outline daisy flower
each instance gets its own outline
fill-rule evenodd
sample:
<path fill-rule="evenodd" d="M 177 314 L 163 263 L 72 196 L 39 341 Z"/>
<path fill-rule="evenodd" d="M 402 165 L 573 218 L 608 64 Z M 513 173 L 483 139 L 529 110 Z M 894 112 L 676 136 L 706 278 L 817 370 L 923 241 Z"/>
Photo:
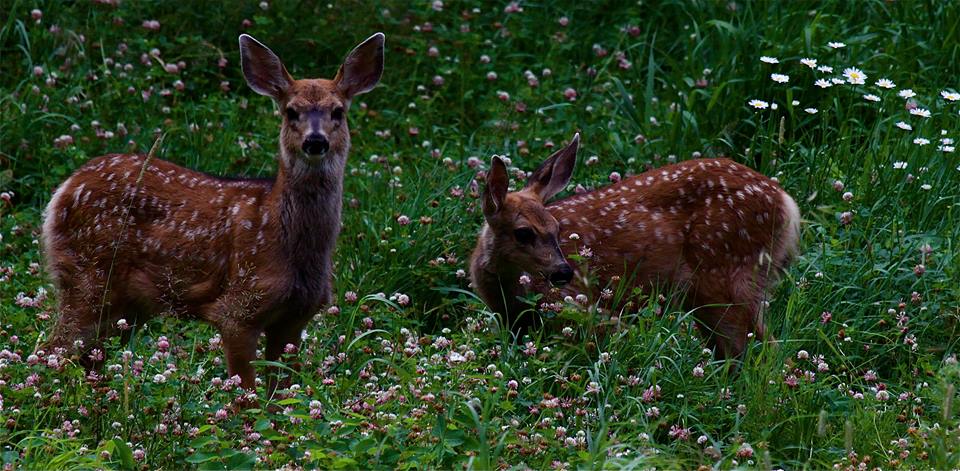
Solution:
<path fill-rule="evenodd" d="M 916 96 L 916 93 L 911 89 L 905 89 L 898 92 L 898 96 L 899 96 L 905 99 L 908 99 Z"/>
<path fill-rule="evenodd" d="M 956 150 L 954 146 L 949 146 L 943 145 L 945 146 L 939 146 L 938 149 L 939 150 L 945 153 L 952 153 Z"/>
<path fill-rule="evenodd" d="M 830 81 L 823 79 L 819 79 L 815 81 L 815 85 L 821 88 L 828 88 L 834 85 Z"/>
<path fill-rule="evenodd" d="M 802 64 L 807 66 L 812 69 L 817 67 L 817 61 L 816 59 L 808 58 L 802 58 L 800 61 Z"/>
<path fill-rule="evenodd" d="M 777 64 L 779 63 L 779 59 L 775 58 L 776 57 L 764 56 L 760 56 L 760 61 L 765 63 L 772 64 Z"/>
<path fill-rule="evenodd" d="M 833 73 L 833 67 L 823 65 L 825 66 L 821 66 L 817 67 L 817 71 L 824 73 Z"/>
<path fill-rule="evenodd" d="M 902 121 L 900 121 L 895 124 L 895 126 L 903 130 L 905 130 L 909 131 L 913 129 L 912 126 Z"/>
<path fill-rule="evenodd" d="M 910 114 L 923 117 L 924 118 L 928 118 L 931 116 L 931 112 L 929 110 L 921 108 L 915 108 L 910 110 Z"/>
<path fill-rule="evenodd" d="M 748 105 L 756 109 L 767 109 L 769 105 L 767 102 L 761 100 L 755 99 L 748 101 Z"/>
<path fill-rule="evenodd" d="M 864 95 L 864 99 L 870 101 L 874 102 L 878 102 L 880 101 L 880 97 L 877 96 L 872 94 L 866 94 L 868 95 Z"/>
<path fill-rule="evenodd" d="M 814 114 L 818 113 L 818 109 L 814 108 L 806 108 L 803 110 L 809 114 Z"/>
<path fill-rule="evenodd" d="M 828 42 L 828 45 L 830 48 L 837 49 L 846 47 L 846 44 L 842 42 Z"/>
<path fill-rule="evenodd" d="M 929 144 L 931 142 L 927 139 L 918 137 L 913 140 L 913 143 L 922 146 Z"/>
<path fill-rule="evenodd" d="M 941 96 L 945 99 L 949 101 L 956 101 L 960 100 L 960 93 L 944 91 L 941 91 Z"/>
<path fill-rule="evenodd" d="M 832 83 L 837 85 L 841 85 L 845 83 L 843 79 L 838 77 L 834 77 L 830 79 Z"/>
<path fill-rule="evenodd" d="M 876 86 L 881 87 L 879 88 L 890 89 L 895 88 L 895 83 L 890 80 L 885 78 L 881 78 L 883 79 L 880 79 L 875 82 Z"/>
<path fill-rule="evenodd" d="M 896 169 L 904 169 L 909 165 L 905 162 L 901 161 L 897 161 L 893 163 L 893 168 Z"/>
<path fill-rule="evenodd" d="M 859 85 L 864 84 L 867 77 L 862 71 L 854 67 L 844 69 L 843 75 L 850 84 Z"/>
<path fill-rule="evenodd" d="M 778 83 L 785 83 L 789 82 L 789 76 L 783 74 L 779 74 L 775 73 L 770 75 L 770 78 L 774 81 Z"/>

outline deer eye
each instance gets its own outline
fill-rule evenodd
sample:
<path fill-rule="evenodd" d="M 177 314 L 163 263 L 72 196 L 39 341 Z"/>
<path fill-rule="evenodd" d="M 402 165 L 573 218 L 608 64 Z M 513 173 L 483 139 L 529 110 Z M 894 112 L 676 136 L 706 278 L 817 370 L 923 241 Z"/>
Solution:
<path fill-rule="evenodd" d="M 331 119 L 336 120 L 334 121 L 339 121 L 343 119 L 344 111 L 345 110 L 341 107 L 336 107 L 331 113 Z"/>
<path fill-rule="evenodd" d="M 295 121 L 299 120 L 299 114 L 295 109 L 291 108 L 287 108 L 286 111 L 286 115 L 288 120 L 291 121 Z"/>
<path fill-rule="evenodd" d="M 529 228 L 519 228 L 514 230 L 514 235 L 516 239 L 520 244 L 527 245 L 531 245 L 535 242 L 536 236 L 533 230 Z"/>

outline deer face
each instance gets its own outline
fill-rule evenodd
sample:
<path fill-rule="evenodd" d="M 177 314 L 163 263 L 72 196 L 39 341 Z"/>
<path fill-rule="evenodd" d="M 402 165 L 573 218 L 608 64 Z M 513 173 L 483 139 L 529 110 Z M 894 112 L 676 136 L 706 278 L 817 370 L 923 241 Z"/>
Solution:
<path fill-rule="evenodd" d="M 384 35 L 378 32 L 356 47 L 346 58 L 334 79 L 311 79 L 293 80 L 278 57 L 268 48 L 247 34 L 240 35 L 241 64 L 245 78 L 251 88 L 258 93 L 273 98 L 279 107 L 283 116 L 283 124 L 281 130 L 281 148 L 285 164 L 292 165 L 298 160 L 313 165 L 323 162 L 328 155 L 345 156 L 349 147 L 350 137 L 346 119 L 346 113 L 353 97 L 371 90 L 379 81 L 383 70 L 383 57 Z"/>
<path fill-rule="evenodd" d="M 482 200 L 484 215 L 494 239 L 495 257 L 518 270 L 542 276 L 555 285 L 567 284 L 573 278 L 573 270 L 561 251 L 558 240 L 560 231 L 559 223 L 544 205 L 546 201 L 564 188 L 571 177 L 579 144 L 579 135 L 575 135 L 571 143 L 551 156 L 532 174 L 523 190 L 507 194 L 508 177 L 505 165 L 500 158 L 494 157 L 487 178 Z"/>

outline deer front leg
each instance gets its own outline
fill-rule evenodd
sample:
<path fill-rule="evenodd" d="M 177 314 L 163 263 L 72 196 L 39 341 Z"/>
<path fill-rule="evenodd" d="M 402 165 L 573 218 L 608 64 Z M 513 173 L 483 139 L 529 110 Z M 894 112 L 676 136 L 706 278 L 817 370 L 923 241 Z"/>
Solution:
<path fill-rule="evenodd" d="M 255 369 L 251 363 L 255 358 L 257 343 L 260 331 L 256 329 L 244 326 L 221 326 L 220 330 L 227 363 L 228 373 L 231 377 L 235 375 L 240 377 L 242 387 L 252 391 L 256 390 Z"/>
<path fill-rule="evenodd" d="M 288 319 L 284 319 L 266 329 L 267 343 L 265 357 L 267 361 L 278 361 L 288 345 L 292 346 L 296 353 L 301 343 L 301 334 L 311 317 L 305 319 L 292 321 Z M 280 383 L 279 377 L 281 373 L 280 368 L 270 367 L 268 373 L 267 397 L 272 396 Z M 290 366 L 295 370 L 299 370 L 300 362 L 296 359 Z M 289 375 L 281 382 L 286 386 L 290 381 Z"/>

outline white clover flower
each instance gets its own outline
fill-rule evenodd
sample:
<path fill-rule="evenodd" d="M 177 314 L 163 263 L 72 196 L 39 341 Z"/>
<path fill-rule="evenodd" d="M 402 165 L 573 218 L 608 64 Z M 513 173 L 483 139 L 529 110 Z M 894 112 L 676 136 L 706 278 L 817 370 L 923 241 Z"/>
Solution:
<path fill-rule="evenodd" d="M 880 97 L 877 96 L 872 94 L 866 94 L 868 95 L 864 95 L 864 99 L 868 101 L 876 102 L 880 102 Z"/>
<path fill-rule="evenodd" d="M 753 99 L 748 102 L 748 105 L 756 109 L 766 109 L 770 106 L 768 102 L 757 99 Z"/>
<path fill-rule="evenodd" d="M 916 96 L 916 93 L 911 89 L 904 89 L 897 93 L 901 98 L 908 99 Z"/>
<path fill-rule="evenodd" d="M 956 101 L 960 100 L 960 93 L 944 91 L 941 91 L 941 96 L 945 99 L 949 101 Z"/>
<path fill-rule="evenodd" d="M 778 105 L 776 102 L 772 102 L 770 105 L 770 109 L 772 110 L 776 110 L 778 109 Z"/>
<path fill-rule="evenodd" d="M 819 72 L 826 73 L 833 73 L 833 67 L 823 65 L 825 66 L 818 66 L 817 69 Z"/>
<path fill-rule="evenodd" d="M 843 48 L 846 47 L 846 44 L 842 42 L 828 42 L 828 47 L 835 49 Z"/>
<path fill-rule="evenodd" d="M 930 143 L 929 139 L 918 137 L 913 140 L 913 143 L 922 146 L 926 145 Z"/>
<path fill-rule="evenodd" d="M 799 60 L 802 64 L 807 66 L 812 69 L 816 68 L 817 66 L 817 61 L 816 59 L 808 58 L 803 58 Z"/>
<path fill-rule="evenodd" d="M 890 89 L 895 88 L 896 85 L 890 80 L 885 78 L 881 78 L 875 82 L 875 85 L 881 88 Z"/>
<path fill-rule="evenodd" d="M 775 73 L 770 75 L 770 78 L 774 81 L 778 83 L 785 83 L 789 82 L 789 76 L 783 74 L 779 74 Z"/>
<path fill-rule="evenodd" d="M 938 147 L 938 151 L 939 150 L 945 153 L 952 153 L 955 151 L 955 147 L 950 145 L 943 145 Z"/>
<path fill-rule="evenodd" d="M 827 80 L 823 79 L 819 79 L 815 81 L 814 85 L 815 85 L 821 88 L 828 88 L 834 85 L 833 84 L 833 83 Z"/>
<path fill-rule="evenodd" d="M 917 116 L 923 117 L 924 118 L 928 118 L 931 116 L 931 112 L 929 110 L 921 108 L 915 108 L 910 110 L 910 114 Z"/>
<path fill-rule="evenodd" d="M 809 114 L 816 114 L 818 113 L 818 109 L 814 108 L 810 107 L 812 108 L 805 108 L 804 111 Z"/>
<path fill-rule="evenodd" d="M 779 59 L 775 58 L 776 57 L 764 56 L 760 56 L 760 61 L 765 63 L 772 64 L 777 64 L 779 63 Z"/>
<path fill-rule="evenodd" d="M 902 121 L 900 121 L 895 124 L 895 126 L 901 129 L 909 131 L 913 129 L 912 126 Z"/>
<path fill-rule="evenodd" d="M 867 77 L 862 71 L 854 67 L 844 69 L 843 75 L 850 84 L 859 85 L 865 84 Z"/>
<path fill-rule="evenodd" d="M 905 162 L 901 161 L 897 161 L 893 163 L 893 168 L 896 169 L 904 169 L 909 165 Z"/>
<path fill-rule="evenodd" d="M 800 104 L 801 103 L 797 100 L 792 100 L 791 105 L 794 106 L 799 106 Z"/>
<path fill-rule="evenodd" d="M 922 190 L 929 191 L 931 188 L 932 190 L 932 185 L 928 184 L 924 184 L 920 186 Z"/>

